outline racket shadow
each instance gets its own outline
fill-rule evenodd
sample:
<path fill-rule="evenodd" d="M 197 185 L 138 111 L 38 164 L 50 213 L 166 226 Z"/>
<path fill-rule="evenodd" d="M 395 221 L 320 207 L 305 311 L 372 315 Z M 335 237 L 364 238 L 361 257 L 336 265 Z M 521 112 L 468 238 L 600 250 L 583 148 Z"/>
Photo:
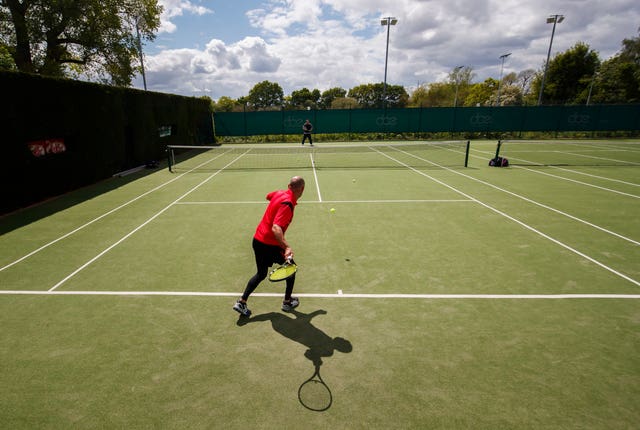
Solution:
<path fill-rule="evenodd" d="M 327 311 L 320 309 L 307 314 L 295 310 L 286 314 L 275 312 L 256 315 L 249 318 L 240 318 L 237 323 L 238 327 L 253 323 L 270 321 L 275 332 L 306 347 L 304 356 L 314 364 L 314 374 L 302 383 L 298 390 L 298 398 L 301 404 L 306 408 L 313 411 L 325 411 L 330 408 L 333 402 L 333 395 L 329 387 L 320 376 L 320 368 L 323 363 L 323 358 L 332 356 L 335 351 L 349 354 L 352 350 L 352 344 L 346 339 L 339 337 L 332 338 L 323 331 L 311 323 L 312 319 L 319 315 L 326 315 Z M 293 315 L 293 318 L 287 315 Z"/>

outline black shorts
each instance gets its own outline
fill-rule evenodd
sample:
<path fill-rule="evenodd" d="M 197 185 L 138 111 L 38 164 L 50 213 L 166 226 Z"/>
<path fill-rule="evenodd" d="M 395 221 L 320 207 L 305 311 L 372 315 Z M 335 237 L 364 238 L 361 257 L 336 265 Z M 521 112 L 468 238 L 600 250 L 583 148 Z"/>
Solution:
<path fill-rule="evenodd" d="M 264 268 L 265 270 L 275 263 L 282 264 L 285 262 L 284 251 L 280 246 L 265 244 L 254 238 L 252 243 L 258 268 Z"/>

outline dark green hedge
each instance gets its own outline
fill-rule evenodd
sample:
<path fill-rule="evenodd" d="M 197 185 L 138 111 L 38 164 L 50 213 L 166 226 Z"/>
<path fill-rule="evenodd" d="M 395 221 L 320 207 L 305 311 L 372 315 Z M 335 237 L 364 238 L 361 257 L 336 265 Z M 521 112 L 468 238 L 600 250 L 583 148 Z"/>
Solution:
<path fill-rule="evenodd" d="M 78 81 L 46 78 L 39 76 L 9 72 L 0 72 L 0 92 L 2 99 L 0 106 L 0 138 L 1 152 L 4 162 L 0 175 L 2 191 L 0 214 L 110 177 L 117 173 L 163 158 L 166 144 L 207 145 L 215 143 L 209 102 L 202 99 L 107 86 Z M 47 139 L 64 139 L 66 152 L 35 157 L 29 149 L 28 143 Z M 158 131 L 162 127 L 171 131 L 171 135 L 162 137 Z"/>

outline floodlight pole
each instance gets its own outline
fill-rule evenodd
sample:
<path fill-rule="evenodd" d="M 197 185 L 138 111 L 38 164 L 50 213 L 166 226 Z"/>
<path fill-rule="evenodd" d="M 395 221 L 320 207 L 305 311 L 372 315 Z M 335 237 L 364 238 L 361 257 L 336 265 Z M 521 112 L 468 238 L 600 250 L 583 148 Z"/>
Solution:
<path fill-rule="evenodd" d="M 596 69 L 593 74 L 589 88 L 588 94 L 586 102 L 587 107 L 589 104 L 590 106 L 590 102 L 592 94 L 593 87 L 598 74 L 598 69 Z"/>
<path fill-rule="evenodd" d="M 510 53 L 506 53 L 508 54 L 504 54 L 499 57 L 502 61 L 500 73 L 500 76 L 498 84 L 498 90 L 496 102 L 496 105 L 499 106 L 500 100 L 500 96 L 502 77 L 505 59 L 512 54 Z"/>
<path fill-rule="evenodd" d="M 390 29 L 390 25 L 396 25 L 397 21 L 396 17 L 385 17 L 381 19 L 381 25 L 386 26 L 387 28 L 386 48 L 385 63 L 384 79 L 383 88 L 383 105 L 386 109 L 386 98 L 387 78 L 388 56 L 389 45 Z"/>
<path fill-rule="evenodd" d="M 137 17 L 136 22 L 136 29 L 137 37 L 138 53 L 140 58 L 141 66 L 141 70 L 143 81 L 144 89 L 146 92 L 147 88 L 145 69 L 143 55 L 141 39 L 139 28 L 139 20 Z"/>
<path fill-rule="evenodd" d="M 554 14 L 556 15 L 550 15 L 547 19 L 547 24 L 553 23 L 552 33 L 549 46 L 548 51 L 544 72 L 539 94 L 538 105 L 541 105 L 542 101 L 543 92 L 547 74 L 549 63 L 550 55 L 552 47 L 553 40 L 557 23 L 561 23 L 564 19 L 563 15 Z"/>

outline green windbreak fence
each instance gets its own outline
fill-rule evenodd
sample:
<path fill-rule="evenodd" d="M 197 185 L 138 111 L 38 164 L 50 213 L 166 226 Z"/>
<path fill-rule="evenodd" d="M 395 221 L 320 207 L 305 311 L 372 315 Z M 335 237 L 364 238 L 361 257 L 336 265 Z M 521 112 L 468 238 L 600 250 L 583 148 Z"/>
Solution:
<path fill-rule="evenodd" d="M 371 132 L 392 133 L 415 132 L 513 132 L 540 131 L 552 132 L 573 131 L 633 131 L 640 130 L 640 105 L 599 105 L 595 106 L 547 106 L 501 107 L 435 108 L 324 110 L 252 112 L 215 112 L 215 127 L 217 136 L 240 136 L 282 134 L 301 134 L 304 120 L 308 119 L 314 124 L 314 133 L 364 133 Z"/>

